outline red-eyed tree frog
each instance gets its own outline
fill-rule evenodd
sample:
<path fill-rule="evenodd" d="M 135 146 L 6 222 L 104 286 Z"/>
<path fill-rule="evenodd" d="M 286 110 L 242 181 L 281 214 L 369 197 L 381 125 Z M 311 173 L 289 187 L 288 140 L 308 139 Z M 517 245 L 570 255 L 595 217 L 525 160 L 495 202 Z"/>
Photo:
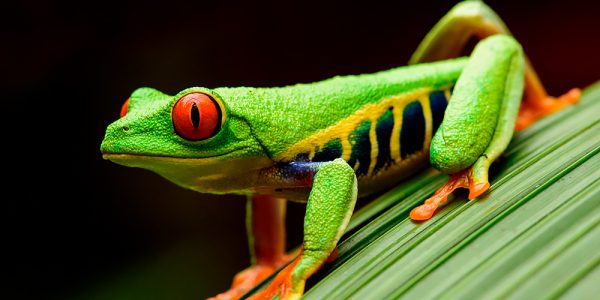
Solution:
<path fill-rule="evenodd" d="M 430 163 L 434 168 L 451 175 L 449 181 L 425 202 L 410 213 L 412 220 L 430 219 L 437 208 L 457 188 L 468 188 L 470 200 L 489 190 L 488 169 L 506 148 L 515 130 L 522 129 L 539 118 L 577 101 L 581 92 L 575 88 L 557 99 L 548 96 L 520 46 L 497 15 L 480 1 L 466 1 L 458 4 L 439 21 L 423 40 L 406 66 L 370 74 L 336 77 L 319 82 L 272 88 L 215 88 L 191 87 L 171 96 L 150 88 L 141 88 L 134 91 L 121 110 L 121 118 L 108 126 L 101 148 L 104 158 L 125 166 L 144 168 L 155 172 L 182 187 L 203 193 L 248 195 L 248 228 L 253 265 L 236 276 L 230 290 L 218 295 L 214 299 L 236 299 L 287 262 L 284 241 L 285 200 L 306 202 L 303 243 L 286 267 L 280 271 L 268 287 L 254 295 L 251 299 L 297 299 L 302 296 L 307 278 L 313 274 L 332 256 L 353 212 L 357 198 L 388 188 Z M 459 57 L 469 39 L 474 37 L 480 40 L 469 57 Z"/>

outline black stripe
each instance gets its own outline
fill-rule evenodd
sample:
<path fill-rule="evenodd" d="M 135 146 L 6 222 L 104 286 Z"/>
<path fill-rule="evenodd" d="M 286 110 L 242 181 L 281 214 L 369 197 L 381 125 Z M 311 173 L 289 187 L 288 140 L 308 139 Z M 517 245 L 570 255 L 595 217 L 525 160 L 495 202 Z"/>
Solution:
<path fill-rule="evenodd" d="M 374 172 L 377 172 L 381 169 L 387 166 L 392 160 L 390 149 L 390 144 L 391 136 L 394 125 L 394 117 L 393 112 L 391 108 L 381 115 L 377 122 L 376 128 L 376 132 L 378 147 L 378 153 L 377 160 L 376 164 L 374 168 Z"/>
<path fill-rule="evenodd" d="M 352 152 L 349 160 L 348 161 L 349 165 L 353 167 L 355 166 L 356 162 L 360 163 L 358 168 L 356 171 L 357 176 L 362 175 L 366 175 L 369 169 L 371 153 L 371 145 L 370 141 L 369 134 L 371 123 L 370 121 L 365 121 L 358 126 L 354 132 L 350 134 L 349 141 L 352 147 Z"/>
<path fill-rule="evenodd" d="M 341 139 L 337 138 L 327 142 L 321 149 L 317 150 L 312 160 L 312 161 L 317 162 L 333 161 L 333 160 L 342 156 L 342 150 Z"/>
<path fill-rule="evenodd" d="M 400 138 L 401 157 L 404 158 L 408 155 L 416 152 L 422 150 L 424 145 L 426 124 L 422 106 L 419 101 L 414 101 L 405 106 L 403 113 L 403 117 Z"/>
<path fill-rule="evenodd" d="M 429 95 L 429 101 L 432 114 L 432 133 L 435 133 L 439 127 L 443 119 L 445 110 L 448 104 L 447 100 L 443 91 L 435 91 Z"/>

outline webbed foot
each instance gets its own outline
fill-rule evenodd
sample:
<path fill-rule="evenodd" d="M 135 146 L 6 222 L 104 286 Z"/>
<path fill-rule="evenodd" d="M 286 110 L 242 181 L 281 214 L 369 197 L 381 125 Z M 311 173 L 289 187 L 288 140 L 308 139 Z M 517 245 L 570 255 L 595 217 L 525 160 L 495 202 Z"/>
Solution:
<path fill-rule="evenodd" d="M 289 264 L 285 268 L 281 270 L 269 285 L 269 286 L 248 298 L 248 300 L 268 300 L 279 294 L 279 300 L 284 300 L 299 299 L 302 295 L 304 282 L 301 282 L 302 287 L 298 290 L 297 286 L 294 290 L 293 275 L 293 270 L 300 261 L 302 256 L 302 250 L 300 254 Z"/>
<path fill-rule="evenodd" d="M 229 300 L 238 299 L 272 274 L 296 255 L 295 251 L 285 256 L 280 260 L 271 264 L 263 263 L 254 265 L 238 273 L 234 278 L 230 289 L 227 291 L 207 299 L 210 300 Z"/>
<path fill-rule="evenodd" d="M 414 208 L 410 213 L 410 219 L 421 221 L 430 219 L 433 215 L 435 211 L 439 206 L 447 201 L 449 195 L 457 188 L 469 188 L 469 200 L 472 200 L 482 194 L 489 189 L 490 185 L 487 180 L 476 180 L 472 174 L 472 168 L 467 168 L 467 169 L 451 175 L 451 178 L 420 206 Z"/>
<path fill-rule="evenodd" d="M 242 271 L 235 276 L 232 284 L 230 290 L 207 299 L 211 300 L 228 300 L 239 299 L 240 297 L 275 271 L 275 267 L 266 265 L 256 265 Z"/>

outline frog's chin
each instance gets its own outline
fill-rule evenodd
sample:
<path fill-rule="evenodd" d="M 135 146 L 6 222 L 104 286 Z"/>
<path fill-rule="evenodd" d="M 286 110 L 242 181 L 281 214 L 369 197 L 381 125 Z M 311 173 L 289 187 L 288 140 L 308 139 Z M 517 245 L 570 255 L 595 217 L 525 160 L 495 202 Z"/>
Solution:
<path fill-rule="evenodd" d="M 154 172 L 183 187 L 199 191 L 212 192 L 233 192 L 245 190 L 253 185 L 252 181 L 256 179 L 259 170 L 272 166 L 275 163 L 267 157 L 247 157 L 232 159 L 231 158 L 225 159 L 221 157 L 195 158 L 168 157 L 124 154 L 120 154 L 104 153 L 103 158 L 124 166 L 143 168 Z M 224 182 L 228 182 L 228 186 L 215 186 L 214 183 L 219 181 Z"/>

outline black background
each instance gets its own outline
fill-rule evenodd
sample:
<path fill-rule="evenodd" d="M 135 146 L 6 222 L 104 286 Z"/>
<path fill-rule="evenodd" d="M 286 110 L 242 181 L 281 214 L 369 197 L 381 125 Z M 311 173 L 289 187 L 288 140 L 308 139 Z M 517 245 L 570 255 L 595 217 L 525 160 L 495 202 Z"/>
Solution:
<path fill-rule="evenodd" d="M 99 148 L 106 125 L 116 119 L 121 105 L 131 91 L 140 86 L 150 86 L 171 94 L 190 86 L 272 86 L 315 81 L 336 75 L 372 72 L 403 65 L 424 35 L 456 1 L 408 1 L 270 2 L 198 1 L 191 3 L 173 0 L 169 1 L 92 2 L 22 1 L 3 4 L 1 31 L 3 150 L 5 163 L 4 208 L 6 263 L 2 269 L 9 277 L 7 293 L 14 295 L 9 299 L 202 299 L 226 289 L 235 273 L 248 265 L 244 220 L 244 198 L 206 195 L 184 190 L 148 171 L 127 168 L 102 160 Z M 548 90 L 554 95 L 573 87 L 584 87 L 600 79 L 600 4 L 595 1 L 488 1 L 520 41 Z M 289 204 L 290 246 L 300 242 L 303 205 Z"/>

